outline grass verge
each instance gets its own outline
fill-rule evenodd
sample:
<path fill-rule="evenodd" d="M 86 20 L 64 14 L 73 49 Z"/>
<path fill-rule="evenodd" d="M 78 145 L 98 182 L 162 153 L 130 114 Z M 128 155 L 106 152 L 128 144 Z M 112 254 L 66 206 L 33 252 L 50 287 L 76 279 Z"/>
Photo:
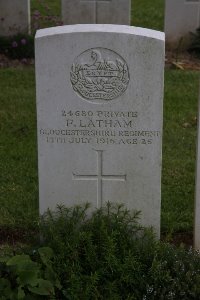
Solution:
<path fill-rule="evenodd" d="M 0 114 L 1 138 L 0 157 L 1 180 L 0 195 L 0 226 L 15 226 L 33 228 L 37 220 L 38 208 L 37 153 L 36 130 L 36 115 L 35 92 L 34 72 L 32 68 L 27 68 L 23 69 L 0 69 L 0 81 L 2 87 L 0 91 Z M 196 122 L 197 113 L 198 83 L 199 73 L 190 71 L 177 71 L 167 70 L 165 80 L 164 121 L 163 154 L 162 193 L 162 232 L 191 231 L 193 226 L 193 218 L 195 174 Z"/>

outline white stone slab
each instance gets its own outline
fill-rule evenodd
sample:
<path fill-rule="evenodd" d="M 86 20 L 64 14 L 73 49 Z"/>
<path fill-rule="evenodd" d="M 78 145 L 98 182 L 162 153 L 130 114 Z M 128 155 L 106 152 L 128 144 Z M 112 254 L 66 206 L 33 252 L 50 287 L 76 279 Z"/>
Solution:
<path fill-rule="evenodd" d="M 0 35 L 3 36 L 10 36 L 14 35 L 18 33 L 30 33 L 30 0 L 0 0 Z"/>
<path fill-rule="evenodd" d="M 36 37 L 36 72 L 37 94 L 38 147 L 39 161 L 39 185 L 40 213 L 44 212 L 48 207 L 53 208 L 60 202 L 68 206 L 88 202 L 92 203 L 92 208 L 99 207 L 107 201 L 123 203 L 129 208 L 142 211 L 141 219 L 142 225 L 153 225 L 159 237 L 160 225 L 161 169 L 161 159 L 163 84 L 164 56 L 164 34 L 156 31 L 119 25 L 74 25 L 46 29 L 38 31 Z"/>
<path fill-rule="evenodd" d="M 196 184 L 195 203 L 195 209 L 194 216 L 195 214 L 194 231 L 194 244 L 195 248 L 200 250 L 200 121 L 198 117 L 198 127 L 197 146 L 196 165 Z M 199 99 L 199 118 L 200 116 L 200 97 Z"/>
<path fill-rule="evenodd" d="M 189 36 L 190 32 L 194 32 L 200 25 L 200 0 L 166 0 L 165 5 L 165 29 L 166 39 L 167 43 L 171 44 L 171 45 L 179 43 L 183 37 L 187 39 Z"/>
<path fill-rule="evenodd" d="M 130 25 L 131 19 L 130 21 L 131 13 L 131 0 L 62 0 L 62 19 L 65 24 L 119 24 Z"/>

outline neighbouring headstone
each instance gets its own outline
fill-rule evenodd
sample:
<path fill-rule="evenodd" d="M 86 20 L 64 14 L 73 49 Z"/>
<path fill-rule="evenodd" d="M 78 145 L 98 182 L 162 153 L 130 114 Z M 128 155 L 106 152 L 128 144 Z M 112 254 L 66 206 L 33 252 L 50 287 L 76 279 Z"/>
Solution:
<path fill-rule="evenodd" d="M 166 0 L 165 5 L 165 26 L 166 42 L 171 46 L 181 46 L 185 44 L 190 38 L 190 33 L 195 31 L 200 25 L 200 0 Z"/>
<path fill-rule="evenodd" d="M 36 35 L 36 75 L 37 97 L 38 144 L 39 164 L 39 197 L 41 214 L 49 208 L 54 209 L 59 202 L 69 206 L 90 202 L 93 208 L 100 207 L 108 201 L 120 203 L 124 203 L 127 208 L 141 211 L 141 222 L 145 225 L 153 225 L 159 237 L 160 225 L 161 178 L 161 156 L 163 88 L 164 53 L 164 36 L 162 32 L 128 26 L 112 25 L 73 25 L 39 30 Z"/>
<path fill-rule="evenodd" d="M 62 0 L 62 19 L 64 24 L 119 24 L 130 25 L 131 7 L 131 0 Z"/>
<path fill-rule="evenodd" d="M 30 0 L 0 0 L 0 35 L 3 36 L 11 36 L 20 33 L 30 33 Z"/>
<path fill-rule="evenodd" d="M 195 201 L 195 209 L 194 216 L 195 214 L 194 231 L 194 244 L 195 248 L 200 250 L 200 119 L 199 121 L 200 113 L 200 97 L 199 99 L 199 109 L 198 126 L 197 145 L 196 165 L 196 182 Z"/>

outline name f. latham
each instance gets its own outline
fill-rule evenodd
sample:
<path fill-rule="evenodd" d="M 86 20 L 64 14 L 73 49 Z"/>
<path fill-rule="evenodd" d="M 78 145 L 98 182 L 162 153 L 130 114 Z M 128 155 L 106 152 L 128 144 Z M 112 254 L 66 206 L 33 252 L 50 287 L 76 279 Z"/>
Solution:
<path fill-rule="evenodd" d="M 126 119 L 118 120 L 105 120 L 99 119 L 93 120 L 91 119 L 87 120 L 83 120 L 81 119 L 76 121 L 72 119 L 67 119 L 66 122 L 66 127 L 71 127 L 90 128 L 133 128 L 135 124 L 135 120 L 124 120 Z"/>

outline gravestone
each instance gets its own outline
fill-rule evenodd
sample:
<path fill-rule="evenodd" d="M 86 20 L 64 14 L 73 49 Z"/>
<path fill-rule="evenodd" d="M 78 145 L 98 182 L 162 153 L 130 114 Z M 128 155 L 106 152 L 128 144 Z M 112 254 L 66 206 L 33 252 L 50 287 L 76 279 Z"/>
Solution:
<path fill-rule="evenodd" d="M 196 162 L 197 160 L 196 167 L 196 183 L 195 202 L 195 209 L 194 216 L 195 214 L 194 231 L 194 244 L 195 248 L 200 250 L 200 122 L 198 117 L 198 127 L 197 146 L 197 153 L 196 158 L 197 156 Z M 199 99 L 199 118 L 200 116 L 200 97 Z"/>
<path fill-rule="evenodd" d="M 62 0 L 62 19 L 64 24 L 119 24 L 130 25 L 131 7 L 131 0 Z"/>
<path fill-rule="evenodd" d="M 93 208 L 101 206 L 108 202 L 124 203 L 127 208 L 141 211 L 141 222 L 145 225 L 153 225 L 159 237 L 160 226 L 161 158 L 163 85 L 164 55 L 164 34 L 153 30 L 116 25 L 93 25 L 75 25 L 39 30 L 36 35 L 36 75 L 37 97 L 38 144 L 39 166 L 39 197 L 41 214 L 49 208 L 54 209 L 57 203 L 61 203 L 70 206 L 83 203 L 90 202 Z"/>
<path fill-rule="evenodd" d="M 166 0 L 165 5 L 165 26 L 166 42 L 170 45 L 178 46 L 179 43 L 185 44 L 190 37 L 190 33 L 195 31 L 200 25 L 200 0 Z"/>
<path fill-rule="evenodd" d="M 0 0 L 0 35 L 3 36 L 11 36 L 20 33 L 30 33 L 30 0 Z"/>

